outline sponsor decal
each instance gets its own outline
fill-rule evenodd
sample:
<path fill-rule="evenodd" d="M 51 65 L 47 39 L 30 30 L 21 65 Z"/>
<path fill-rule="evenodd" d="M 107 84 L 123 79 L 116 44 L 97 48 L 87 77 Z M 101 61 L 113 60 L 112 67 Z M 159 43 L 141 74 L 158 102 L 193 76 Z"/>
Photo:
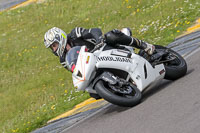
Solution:
<path fill-rule="evenodd" d="M 89 62 L 90 56 L 88 56 L 86 62 L 87 65 Z"/>
<path fill-rule="evenodd" d="M 119 57 L 115 57 L 105 56 L 101 56 L 103 57 L 99 57 L 98 56 L 97 61 L 113 61 L 122 62 L 126 62 L 131 63 L 131 60 L 127 58 Z"/>
<path fill-rule="evenodd" d="M 161 75 L 166 71 L 164 69 L 160 71 L 159 74 Z"/>

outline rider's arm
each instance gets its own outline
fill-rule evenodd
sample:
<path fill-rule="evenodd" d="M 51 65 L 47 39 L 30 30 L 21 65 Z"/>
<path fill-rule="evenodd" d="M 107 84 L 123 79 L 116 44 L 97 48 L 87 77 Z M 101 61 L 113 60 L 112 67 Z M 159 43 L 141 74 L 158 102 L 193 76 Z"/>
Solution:
<path fill-rule="evenodd" d="M 65 61 L 65 58 L 60 58 L 60 62 L 64 68 L 70 71 L 70 69 L 69 69 L 67 61 Z"/>
<path fill-rule="evenodd" d="M 64 68 L 71 72 L 73 72 L 74 68 L 75 68 L 75 64 L 72 64 L 71 68 L 70 66 L 69 68 L 69 63 L 68 65 L 67 61 L 63 61 L 62 63 L 60 60 L 60 62 Z"/>
<path fill-rule="evenodd" d="M 101 29 L 97 28 L 86 29 L 81 27 L 77 27 L 73 29 L 70 34 L 71 39 L 76 40 L 77 38 L 81 38 L 94 44 L 97 44 L 102 36 L 102 32 Z"/>

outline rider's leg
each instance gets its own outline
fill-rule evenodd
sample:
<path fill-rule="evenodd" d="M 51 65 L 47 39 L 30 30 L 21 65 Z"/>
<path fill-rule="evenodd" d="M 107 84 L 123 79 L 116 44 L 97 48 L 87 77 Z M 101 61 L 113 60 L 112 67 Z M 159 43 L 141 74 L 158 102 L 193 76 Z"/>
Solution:
<path fill-rule="evenodd" d="M 130 36 L 129 37 L 130 31 L 129 33 L 127 29 L 125 30 L 121 30 L 123 31 L 117 30 L 113 30 L 105 34 L 106 43 L 109 45 L 114 46 L 112 47 L 116 46 L 116 44 L 131 46 L 141 49 L 146 50 L 144 51 L 148 53 L 146 54 L 152 55 L 154 51 L 155 48 L 154 45 L 150 44 L 136 38 L 134 38 Z"/>

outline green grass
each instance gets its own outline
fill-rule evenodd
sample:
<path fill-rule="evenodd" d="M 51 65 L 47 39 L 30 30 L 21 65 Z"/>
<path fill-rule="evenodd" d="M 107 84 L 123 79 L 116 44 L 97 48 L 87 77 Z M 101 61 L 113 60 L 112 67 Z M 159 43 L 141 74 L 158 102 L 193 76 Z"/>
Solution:
<path fill-rule="evenodd" d="M 45 49 L 43 42 L 44 33 L 51 27 L 56 26 L 64 29 L 67 33 L 77 26 L 88 28 L 95 27 L 99 27 L 105 33 L 112 29 L 117 28 L 130 27 L 133 32 L 133 36 L 153 44 L 166 45 L 173 41 L 175 37 L 181 34 L 188 27 L 192 25 L 199 16 L 200 12 L 200 4 L 199 0 L 98 0 L 50 0 L 40 4 L 34 4 L 18 9 L 4 12 L 0 12 L 0 132 L 29 132 L 45 124 L 50 119 L 70 109 L 77 104 L 90 97 L 87 93 L 75 92 L 71 79 L 71 73 L 65 70 L 59 63 L 58 59 L 52 53 Z"/>

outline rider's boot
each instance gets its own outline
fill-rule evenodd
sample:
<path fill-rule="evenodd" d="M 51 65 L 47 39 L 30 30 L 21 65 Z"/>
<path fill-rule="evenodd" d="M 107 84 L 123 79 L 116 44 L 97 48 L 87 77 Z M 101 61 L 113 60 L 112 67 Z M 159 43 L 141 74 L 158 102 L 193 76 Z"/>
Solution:
<path fill-rule="evenodd" d="M 141 44 L 141 49 L 138 54 L 143 57 L 150 62 L 154 61 L 152 60 L 151 59 L 152 54 L 154 54 L 155 48 L 155 46 L 153 45 L 142 41 Z"/>
<path fill-rule="evenodd" d="M 155 49 L 155 46 L 151 44 L 145 42 L 136 38 L 134 38 L 131 36 L 132 34 L 131 30 L 128 28 L 123 28 L 121 31 L 116 29 L 113 30 L 105 34 L 105 38 L 106 42 L 108 45 L 116 47 L 116 44 L 132 46 L 137 48 L 142 49 L 149 55 L 152 55 Z"/>
<path fill-rule="evenodd" d="M 144 51 L 149 55 L 151 56 L 154 52 L 155 50 L 155 46 L 151 44 L 144 42 L 143 41 L 143 45 L 142 43 Z"/>

